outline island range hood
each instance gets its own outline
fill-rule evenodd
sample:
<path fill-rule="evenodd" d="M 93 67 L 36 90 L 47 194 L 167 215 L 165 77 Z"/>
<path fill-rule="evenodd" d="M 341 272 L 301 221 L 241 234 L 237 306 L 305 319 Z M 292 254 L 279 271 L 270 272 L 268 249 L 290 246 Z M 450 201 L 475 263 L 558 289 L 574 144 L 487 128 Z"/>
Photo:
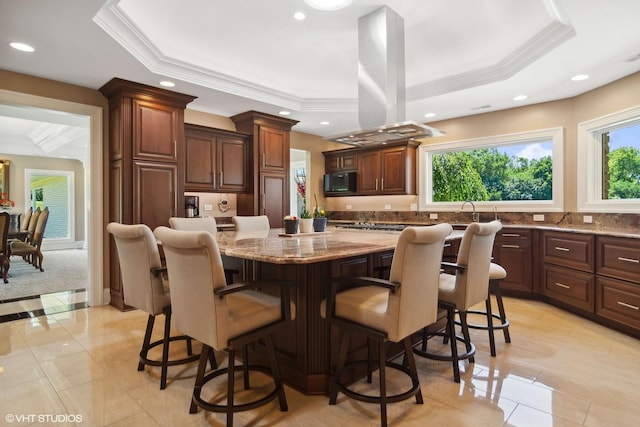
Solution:
<path fill-rule="evenodd" d="M 385 5 L 378 9 L 359 18 L 358 25 L 359 64 L 358 69 L 358 104 L 359 124 L 363 130 L 332 136 L 325 140 L 361 146 L 443 135 L 441 131 L 421 123 L 405 120 L 406 99 L 405 92 L 405 60 L 404 37 L 404 19 Z"/>

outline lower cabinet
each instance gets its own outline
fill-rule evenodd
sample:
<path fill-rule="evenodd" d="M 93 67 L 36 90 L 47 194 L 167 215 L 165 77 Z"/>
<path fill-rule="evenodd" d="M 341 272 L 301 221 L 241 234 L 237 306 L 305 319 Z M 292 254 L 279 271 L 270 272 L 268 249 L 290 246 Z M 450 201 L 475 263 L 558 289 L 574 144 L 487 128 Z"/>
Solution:
<path fill-rule="evenodd" d="M 506 270 L 507 274 L 506 278 L 500 282 L 500 287 L 504 294 L 508 295 L 525 296 L 529 296 L 533 292 L 532 285 L 532 230 L 527 229 L 503 228 L 496 236 L 493 255 L 494 257 L 494 262 L 499 264 Z"/>
<path fill-rule="evenodd" d="M 595 311 L 596 315 L 631 328 L 640 332 L 640 284 L 598 276 L 596 280 L 596 300 Z"/>
<path fill-rule="evenodd" d="M 640 239 L 606 236 L 596 236 L 596 269 L 597 277 L 596 282 L 595 313 L 600 318 L 620 324 L 629 329 L 624 331 L 640 335 Z"/>
<path fill-rule="evenodd" d="M 594 288 L 595 276 L 591 273 L 584 272 L 554 265 L 544 265 L 544 285 L 543 292 L 545 296 L 579 309 L 592 313 L 594 309 Z"/>

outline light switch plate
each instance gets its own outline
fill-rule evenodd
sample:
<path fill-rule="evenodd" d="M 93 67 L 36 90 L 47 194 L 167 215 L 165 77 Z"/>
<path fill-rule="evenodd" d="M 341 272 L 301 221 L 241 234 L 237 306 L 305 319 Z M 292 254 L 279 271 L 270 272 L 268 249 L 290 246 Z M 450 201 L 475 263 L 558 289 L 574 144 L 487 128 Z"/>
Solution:
<path fill-rule="evenodd" d="M 429 218 L 433 220 L 437 220 L 438 218 L 438 214 L 436 213 L 430 213 Z"/>
<path fill-rule="evenodd" d="M 586 223 L 593 223 L 593 219 L 591 215 L 584 215 L 583 218 L 583 222 Z"/>
<path fill-rule="evenodd" d="M 384 207 L 385 210 L 389 210 L 391 209 L 391 205 L 389 204 L 385 204 Z"/>
<path fill-rule="evenodd" d="M 346 204 L 346 210 L 352 210 L 352 205 L 348 204 L 347 206 Z"/>
<path fill-rule="evenodd" d="M 534 214 L 533 217 L 533 221 L 544 221 L 544 215 L 542 214 Z"/>
<path fill-rule="evenodd" d="M 206 211 L 210 211 L 213 210 L 213 206 L 209 204 L 205 204 L 204 206 L 204 210 Z"/>

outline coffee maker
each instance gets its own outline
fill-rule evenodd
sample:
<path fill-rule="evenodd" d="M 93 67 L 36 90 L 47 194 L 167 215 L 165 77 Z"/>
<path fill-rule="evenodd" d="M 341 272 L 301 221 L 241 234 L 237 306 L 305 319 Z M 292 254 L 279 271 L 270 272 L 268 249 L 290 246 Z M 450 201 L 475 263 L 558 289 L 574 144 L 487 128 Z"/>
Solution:
<path fill-rule="evenodd" d="M 199 217 L 199 196 L 185 196 L 185 211 L 186 217 Z"/>

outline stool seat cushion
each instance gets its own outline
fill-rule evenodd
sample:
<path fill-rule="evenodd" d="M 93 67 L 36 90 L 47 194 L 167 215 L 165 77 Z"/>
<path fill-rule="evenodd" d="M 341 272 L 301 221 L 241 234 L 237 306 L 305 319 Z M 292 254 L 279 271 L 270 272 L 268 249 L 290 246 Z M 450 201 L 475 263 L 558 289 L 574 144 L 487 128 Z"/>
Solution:
<path fill-rule="evenodd" d="M 495 280 L 504 279 L 507 275 L 507 273 L 505 269 L 501 266 L 497 264 L 492 262 L 491 264 L 490 262 L 489 279 L 491 280 Z"/>
<path fill-rule="evenodd" d="M 264 325 L 281 320 L 281 309 L 280 298 L 265 294 L 261 292 L 249 290 L 233 294 L 227 295 L 227 304 L 229 320 L 229 336 L 233 337 L 255 329 L 261 325 Z M 295 304 L 291 301 L 291 318 L 295 320 Z"/>
<path fill-rule="evenodd" d="M 336 295 L 336 306 L 335 311 L 337 316 L 384 332 L 389 333 L 389 327 L 396 327 L 389 321 L 390 309 L 390 290 L 374 286 L 365 286 L 342 291 Z M 322 317 L 326 317 L 326 299 L 321 302 L 321 313 Z M 397 310 L 398 305 L 396 300 L 396 304 L 392 304 L 393 310 Z"/>

